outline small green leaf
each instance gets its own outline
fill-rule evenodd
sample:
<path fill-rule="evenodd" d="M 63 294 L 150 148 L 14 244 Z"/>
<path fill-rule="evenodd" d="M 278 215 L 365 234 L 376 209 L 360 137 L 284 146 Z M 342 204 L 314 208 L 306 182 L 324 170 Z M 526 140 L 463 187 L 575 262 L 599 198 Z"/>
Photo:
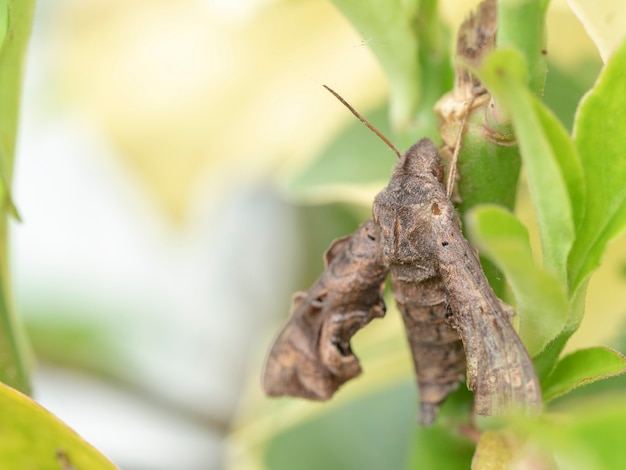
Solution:
<path fill-rule="evenodd" d="M 565 131 L 544 129 L 544 125 L 554 126 L 558 123 L 528 89 L 521 78 L 520 69 L 523 65 L 523 57 L 515 50 L 499 50 L 489 55 L 477 74 L 493 95 L 501 107 L 510 115 L 528 178 L 529 188 L 537 216 L 542 245 L 544 267 L 556 275 L 563 286 L 567 285 L 566 261 L 574 238 L 574 221 L 569 191 L 571 183 L 579 178 L 570 172 L 577 167 L 575 156 L 566 148 L 563 154 L 557 146 L 563 143 L 562 135 Z"/>
<path fill-rule="evenodd" d="M 568 309 L 568 302 L 563 288 L 552 274 L 535 265 L 527 231 L 516 217 L 499 206 L 483 205 L 470 210 L 466 216 L 467 228 L 472 240 L 482 254 L 488 257 L 505 275 L 514 293 L 520 316 L 520 335 L 530 355 L 534 356 L 543 350 L 548 343 L 562 331 L 567 321 Z"/>
<path fill-rule="evenodd" d="M 615 49 L 618 47 L 624 37 L 626 30 L 626 11 L 623 0 L 604 0 L 600 2 L 593 0 L 568 0 L 568 4 L 583 25 L 588 34 L 598 49 L 603 61 L 606 62 Z"/>
<path fill-rule="evenodd" d="M 24 469 L 56 470 L 65 468 L 88 469 L 116 469 L 117 467 L 57 418 L 28 397 L 5 385 L 0 383 L 0 437 L 0 460 L 3 468 Z"/>
<path fill-rule="evenodd" d="M 569 260 L 571 290 L 575 290 L 599 265 L 608 243 L 622 234 L 626 228 L 626 185 L 624 181 L 626 170 L 626 95 L 623 91 L 624 87 L 624 72 L 626 68 L 626 42 L 624 42 L 607 63 L 595 86 L 580 104 L 574 127 L 574 141 L 584 170 L 587 193 L 583 221 L 578 232 Z"/>
<path fill-rule="evenodd" d="M 564 357 L 557 363 L 556 367 L 542 385 L 544 401 L 550 400 L 566 393 L 577 387 L 626 372 L 626 357 L 615 351 L 605 347 L 595 347 L 579 350 Z"/>

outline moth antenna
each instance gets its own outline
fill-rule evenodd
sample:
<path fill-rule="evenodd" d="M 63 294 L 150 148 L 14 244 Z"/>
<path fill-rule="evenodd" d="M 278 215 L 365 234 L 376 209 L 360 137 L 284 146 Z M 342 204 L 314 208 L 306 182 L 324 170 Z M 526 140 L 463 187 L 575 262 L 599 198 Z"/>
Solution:
<path fill-rule="evenodd" d="M 467 118 L 474 101 L 473 97 L 468 104 L 456 138 L 454 152 L 450 163 L 446 185 L 446 195 L 449 199 L 451 197 L 454 184 L 456 173 L 456 168 L 458 160 L 463 132 L 466 126 Z"/>
<path fill-rule="evenodd" d="M 392 149 L 399 159 L 401 158 L 401 154 L 391 142 L 388 138 L 387 138 L 358 112 L 345 100 L 336 92 L 333 89 L 326 85 L 322 86 L 332 94 L 360 120 L 364 124 L 372 131 Z"/>

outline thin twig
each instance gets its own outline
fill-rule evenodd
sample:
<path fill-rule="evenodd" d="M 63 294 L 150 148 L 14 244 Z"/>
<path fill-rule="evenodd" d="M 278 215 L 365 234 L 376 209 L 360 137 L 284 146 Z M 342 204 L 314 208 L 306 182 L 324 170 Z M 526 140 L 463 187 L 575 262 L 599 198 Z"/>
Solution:
<path fill-rule="evenodd" d="M 448 173 L 448 177 L 446 183 L 446 196 L 451 197 L 454 185 L 456 174 L 456 168 L 458 160 L 458 156 L 460 151 L 462 137 L 469 113 L 474 102 L 474 98 L 468 103 L 468 104 L 456 138 L 454 152 L 450 164 Z"/>

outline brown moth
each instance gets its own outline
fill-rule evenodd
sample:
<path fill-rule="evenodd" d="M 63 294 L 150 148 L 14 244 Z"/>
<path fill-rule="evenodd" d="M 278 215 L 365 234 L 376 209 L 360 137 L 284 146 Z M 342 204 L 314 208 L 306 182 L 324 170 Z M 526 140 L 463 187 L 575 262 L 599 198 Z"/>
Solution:
<path fill-rule="evenodd" d="M 310 289 L 295 295 L 290 318 L 271 348 L 265 363 L 262 380 L 266 394 L 272 396 L 291 396 L 317 400 L 328 400 L 340 386 L 361 373 L 359 361 L 352 351 L 350 341 L 353 335 L 375 318 L 384 316 L 386 310 L 382 295 L 384 284 L 388 269 L 383 260 L 378 227 L 369 219 L 352 235 L 335 240 L 325 254 L 326 269 Z"/>
<path fill-rule="evenodd" d="M 481 415 L 497 415 L 511 409 L 520 409 L 527 412 L 538 412 L 541 406 L 541 393 L 538 379 L 531 360 L 510 322 L 510 310 L 498 299 L 488 283 L 474 250 L 463 236 L 456 212 L 442 185 L 441 159 L 434 144 L 429 139 L 421 139 L 403 155 L 394 170 L 389 185 L 376 196 L 373 207 L 374 220 L 380 228 L 383 257 L 390 267 L 392 287 L 403 315 L 414 356 L 422 400 L 420 420 L 426 424 L 433 421 L 439 404 L 456 385 L 462 371 L 458 337 L 462 340 L 466 358 L 468 387 L 474 391 L 475 411 Z M 443 327 L 443 317 L 458 334 Z M 444 311 L 444 301 L 449 305 Z"/>

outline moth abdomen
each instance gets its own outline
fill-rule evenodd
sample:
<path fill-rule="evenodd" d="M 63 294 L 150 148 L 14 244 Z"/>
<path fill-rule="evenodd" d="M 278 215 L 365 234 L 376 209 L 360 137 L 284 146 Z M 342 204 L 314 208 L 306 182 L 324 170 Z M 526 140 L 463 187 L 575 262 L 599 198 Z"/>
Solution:
<path fill-rule="evenodd" d="M 441 279 L 431 278 L 409 282 L 397 279 L 392 268 L 392 289 L 402 316 L 412 353 L 420 396 L 419 422 L 423 425 L 430 425 L 435 420 L 440 406 L 450 393 L 455 390 L 463 379 L 465 371 L 465 353 L 458 333 L 449 326 L 447 318 L 448 310 L 446 294 Z"/>

